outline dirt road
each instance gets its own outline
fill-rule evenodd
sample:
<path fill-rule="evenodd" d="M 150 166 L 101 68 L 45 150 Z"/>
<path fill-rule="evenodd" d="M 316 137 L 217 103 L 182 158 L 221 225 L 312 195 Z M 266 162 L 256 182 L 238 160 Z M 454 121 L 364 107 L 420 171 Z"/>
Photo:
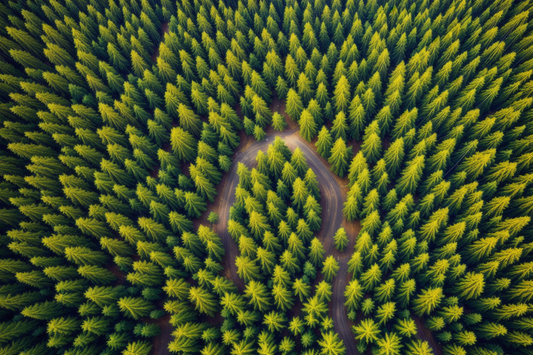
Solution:
<path fill-rule="evenodd" d="M 225 179 L 225 183 L 219 191 L 220 199 L 218 206 L 219 220 L 214 229 L 221 238 L 226 252 L 223 262 L 225 266 L 225 275 L 235 283 L 240 290 L 244 290 L 244 282 L 238 277 L 235 260 L 239 253 L 238 246 L 232 239 L 227 230 L 230 207 L 235 203 L 235 189 L 238 183 L 237 166 L 239 162 L 251 167 L 256 165 L 255 159 L 258 151 L 262 150 L 265 154 L 269 144 L 273 143 L 275 137 L 278 136 L 283 139 L 288 147 L 293 150 L 298 146 L 303 152 L 309 165 L 317 176 L 321 192 L 322 220 L 322 228 L 315 234 L 321 241 L 326 251 L 326 256 L 333 255 L 339 261 L 340 267 L 337 275 L 333 280 L 332 289 L 333 293 L 330 308 L 330 315 L 334 321 L 334 329 L 346 347 L 346 355 L 359 354 L 351 328 L 352 324 L 347 317 L 347 311 L 344 305 L 344 291 L 349 280 L 347 271 L 349 258 L 360 226 L 358 222 L 350 223 L 344 223 L 350 242 L 343 253 L 335 249 L 333 237 L 338 228 L 343 225 L 343 216 L 342 212 L 345 192 L 343 192 L 338 180 L 325 164 L 323 158 L 300 137 L 295 129 L 290 129 L 285 131 L 268 134 L 265 141 L 242 144 L 234 156 L 232 168 Z M 163 355 L 169 354 L 166 346 L 170 340 L 172 327 L 168 324 L 162 329 L 159 341 L 155 342 L 156 347 L 152 354 Z M 419 319 L 415 319 L 419 330 L 418 338 L 429 342 L 435 354 L 442 354 L 441 350 L 431 333 Z"/>
<path fill-rule="evenodd" d="M 358 354 L 344 302 L 344 292 L 347 282 L 347 263 L 350 257 L 349 253 L 340 253 L 334 249 L 333 235 L 342 225 L 343 193 L 333 174 L 323 163 L 320 156 L 300 137 L 295 129 L 290 129 L 268 135 L 265 141 L 257 142 L 245 147 L 234 156 L 234 161 L 226 183 L 221 192 L 222 196 L 219 211 L 220 218 L 215 230 L 222 239 L 226 253 L 224 259 L 226 276 L 232 280 L 240 290 L 244 290 L 244 282 L 238 277 L 235 260 L 239 252 L 237 244 L 233 241 L 226 228 L 229 217 L 229 210 L 235 200 L 235 189 L 238 183 L 238 177 L 236 173 L 238 161 L 252 167 L 255 163 L 255 158 L 259 150 L 266 152 L 268 145 L 273 142 L 275 136 L 281 137 L 292 151 L 299 146 L 305 155 L 308 163 L 317 176 L 321 192 L 322 220 L 322 227 L 316 234 L 323 244 L 326 251 L 326 256 L 334 254 L 340 263 L 338 275 L 334 278 L 332 287 L 333 291 L 331 309 L 335 330 L 343 341 L 349 355 Z M 169 355 L 168 344 L 171 340 L 172 326 L 168 323 L 169 317 L 164 317 L 159 324 L 162 329 L 161 334 L 155 338 L 153 344 L 152 355 Z M 278 99 L 273 100 L 279 104 L 274 110 L 281 112 L 288 120 L 290 120 L 284 111 L 284 103 Z M 168 23 L 164 23 L 161 30 L 162 36 L 169 31 Z M 159 54 L 157 47 L 152 56 L 154 63 Z M 356 236 L 348 234 L 351 239 Z M 350 244 L 353 245 L 353 239 Z"/>
<path fill-rule="evenodd" d="M 295 131 L 286 131 L 269 135 L 265 141 L 255 142 L 236 154 L 225 185 L 221 191 L 222 197 L 219 213 L 220 219 L 215 229 L 223 241 L 226 253 L 224 260 L 226 267 L 226 276 L 232 280 L 242 291 L 245 283 L 238 277 L 235 260 L 239 252 L 237 244 L 233 241 L 226 228 L 229 217 L 229 210 L 235 201 L 235 189 L 238 183 L 237 166 L 239 162 L 249 167 L 256 166 L 255 158 L 259 149 L 266 153 L 268 145 L 272 143 L 276 136 L 281 137 L 292 151 L 298 146 L 305 155 L 308 164 L 313 170 L 317 176 L 321 192 L 322 220 L 322 227 L 316 234 L 324 246 L 327 255 L 334 254 L 340 263 L 340 269 L 333 281 L 333 291 L 331 307 L 331 312 L 334 322 L 335 330 L 339 335 L 347 349 L 346 354 L 358 354 L 353 334 L 350 328 L 351 324 L 347 316 L 347 312 L 344 306 L 344 294 L 347 278 L 347 263 L 350 257 L 349 252 L 340 254 L 335 250 L 333 237 L 338 228 L 342 227 L 343 217 L 343 193 L 333 174 L 323 163 L 320 156 L 312 149 L 307 144 Z"/>

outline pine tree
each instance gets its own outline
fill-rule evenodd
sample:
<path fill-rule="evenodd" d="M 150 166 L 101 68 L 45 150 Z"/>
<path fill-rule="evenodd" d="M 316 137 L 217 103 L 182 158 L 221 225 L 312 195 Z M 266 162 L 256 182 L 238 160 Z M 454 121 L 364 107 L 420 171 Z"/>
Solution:
<path fill-rule="evenodd" d="M 355 334 L 355 338 L 365 342 L 365 344 L 369 344 L 377 342 L 379 336 L 381 332 L 378 325 L 371 319 L 365 319 L 357 326 L 353 326 L 353 330 Z"/>
<path fill-rule="evenodd" d="M 210 293 L 204 289 L 200 287 L 191 287 L 189 290 L 189 299 L 191 303 L 195 305 L 195 309 L 202 313 L 206 314 L 211 316 L 214 315 L 218 307 L 216 305 L 216 298 Z"/>
<path fill-rule="evenodd" d="M 21 312 L 23 316 L 40 320 L 49 320 L 55 317 L 59 316 L 63 314 L 65 310 L 61 304 L 54 301 L 50 302 L 46 301 L 39 303 L 34 303 L 33 305 L 25 307 Z"/>
<path fill-rule="evenodd" d="M 201 129 L 202 124 L 198 116 L 190 108 L 183 104 L 179 104 L 177 111 L 178 112 L 179 122 L 180 127 L 187 131 L 195 136 L 199 136 Z"/>
<path fill-rule="evenodd" d="M 324 278 L 326 282 L 330 282 L 336 275 L 339 269 L 340 268 L 339 263 L 334 257 L 330 255 L 324 260 L 323 264 L 322 273 L 324 274 Z"/>
<path fill-rule="evenodd" d="M 304 108 L 303 104 L 300 97 L 297 92 L 292 89 L 289 89 L 287 96 L 286 103 L 287 103 L 286 107 L 286 111 L 288 115 L 292 118 L 296 119 L 298 121 L 300 120 L 300 116 Z"/>
<path fill-rule="evenodd" d="M 331 155 L 327 161 L 332 165 L 332 171 L 336 174 L 343 177 L 348 168 L 348 162 L 351 156 L 351 151 L 352 151 L 351 147 L 347 147 L 345 141 L 339 137 L 336 141 L 331 150 Z"/>
<path fill-rule="evenodd" d="M 346 123 L 346 118 L 344 112 L 340 111 L 336 116 L 332 126 L 331 131 L 332 137 L 337 141 L 340 137 L 341 138 L 346 141 L 347 139 L 347 133 L 348 127 Z"/>
<path fill-rule="evenodd" d="M 397 190 L 402 196 L 409 193 L 413 193 L 417 188 L 421 179 L 425 163 L 423 156 L 418 156 L 412 160 L 407 163 L 407 167 L 403 170 L 401 175 L 399 179 L 398 178 Z"/>
<path fill-rule="evenodd" d="M 250 299 L 250 304 L 253 305 L 254 309 L 263 312 L 267 311 L 271 305 L 271 299 L 265 285 L 256 281 L 252 281 L 246 285 L 245 296 Z"/>
<path fill-rule="evenodd" d="M 335 246 L 339 251 L 343 251 L 344 249 L 347 245 L 349 241 L 345 232 L 344 228 L 339 228 L 333 238 L 334 238 L 335 242 Z"/>
<path fill-rule="evenodd" d="M 186 131 L 178 127 L 172 129 L 170 138 L 173 151 L 180 160 L 188 161 L 192 161 L 196 155 L 196 145 L 193 136 Z"/>
<path fill-rule="evenodd" d="M 345 354 L 346 349 L 344 345 L 342 340 L 340 340 L 338 335 L 332 331 L 326 332 L 328 333 L 323 333 L 323 339 L 318 341 L 321 348 L 321 352 L 324 354 L 340 355 Z"/>
<path fill-rule="evenodd" d="M 316 135 L 317 125 L 313 116 L 305 109 L 301 112 L 299 121 L 300 129 L 300 135 L 305 139 L 310 142 L 314 137 Z"/>
<path fill-rule="evenodd" d="M 64 251 L 66 256 L 68 260 L 82 266 L 87 265 L 103 265 L 109 260 L 104 253 L 98 251 L 94 251 L 88 248 L 84 247 L 67 247 Z"/>
<path fill-rule="evenodd" d="M 430 288 L 422 290 L 422 291 L 417 298 L 413 300 L 414 308 L 415 312 L 420 315 L 429 314 L 433 310 L 439 305 L 441 301 L 443 296 L 442 292 L 442 288 Z"/>
<path fill-rule="evenodd" d="M 272 127 L 276 130 L 282 132 L 285 128 L 287 124 L 285 119 L 282 115 L 277 112 L 275 112 L 272 117 Z"/>
<path fill-rule="evenodd" d="M 350 85 L 347 78 L 343 74 L 337 82 L 335 87 L 333 99 L 335 107 L 337 112 L 345 111 L 346 112 L 348 108 L 351 99 L 350 94 Z"/>
<path fill-rule="evenodd" d="M 321 242 L 316 238 L 315 238 L 311 240 L 311 244 L 309 248 L 309 258 L 312 263 L 316 266 L 320 265 L 323 261 L 324 260 L 325 250 Z"/>
<path fill-rule="evenodd" d="M 153 304 L 150 302 L 142 298 L 126 297 L 122 298 L 118 301 L 118 305 L 121 311 L 126 315 L 134 319 L 138 319 L 141 317 L 146 317 L 150 312 L 153 308 Z"/>
<path fill-rule="evenodd" d="M 190 218 L 198 218 L 201 214 L 201 213 L 207 209 L 207 206 L 203 199 L 194 192 L 186 192 L 184 196 L 185 200 L 185 203 L 184 207 L 187 213 Z"/>
<path fill-rule="evenodd" d="M 92 265 L 85 265 L 78 268 L 78 273 L 83 277 L 87 279 L 95 284 L 110 284 L 116 280 L 116 277 L 108 270 L 98 266 Z"/>
<path fill-rule="evenodd" d="M 301 211 L 309 195 L 309 192 L 306 184 L 300 177 L 296 178 L 293 184 L 293 193 L 291 197 L 292 204 L 296 209 L 297 211 Z"/>
<path fill-rule="evenodd" d="M 367 159 L 369 163 L 374 163 L 378 161 L 381 157 L 382 147 L 381 139 L 378 134 L 372 133 L 366 138 L 361 146 L 361 151 Z"/>
<path fill-rule="evenodd" d="M 359 304 L 363 298 L 363 291 L 357 280 L 352 280 L 347 286 L 344 295 L 346 299 L 345 305 L 348 309 L 352 310 L 356 310 L 360 308 Z"/>

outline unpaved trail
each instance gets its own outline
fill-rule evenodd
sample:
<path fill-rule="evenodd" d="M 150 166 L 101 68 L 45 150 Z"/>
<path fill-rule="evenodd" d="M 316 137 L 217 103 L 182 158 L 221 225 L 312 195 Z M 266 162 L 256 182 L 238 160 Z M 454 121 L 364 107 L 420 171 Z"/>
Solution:
<path fill-rule="evenodd" d="M 348 264 L 360 226 L 358 221 L 346 222 L 343 217 L 342 209 L 346 192 L 339 180 L 324 163 L 324 159 L 305 141 L 299 135 L 297 130 L 292 128 L 282 132 L 270 132 L 264 141 L 240 144 L 234 157 L 232 167 L 225 178 L 224 186 L 220 186 L 219 192 L 221 200 L 218 207 L 219 221 L 213 228 L 222 240 L 226 252 L 223 260 L 225 276 L 233 281 L 241 291 L 244 290 L 244 281 L 238 276 L 235 260 L 239 253 L 238 245 L 233 240 L 227 230 L 230 207 L 235 203 L 235 189 L 238 183 L 237 167 L 240 162 L 249 167 L 257 166 L 255 159 L 259 149 L 266 153 L 268 145 L 272 143 L 275 137 L 280 137 L 292 151 L 298 146 L 305 155 L 308 164 L 313 170 L 317 176 L 321 193 L 322 221 L 321 229 L 315 234 L 321 241 L 326 251 L 326 256 L 333 255 L 339 262 L 340 267 L 337 275 L 332 281 L 332 298 L 330 306 L 330 315 L 334 321 L 334 329 L 346 347 L 346 355 L 352 355 L 359 354 L 351 328 L 352 323 L 348 318 L 344 295 L 344 291 L 349 281 Z M 424 326 L 419 319 L 416 324 L 419 329 L 418 338 L 428 341 L 435 354 L 443 354 L 431 333 Z M 345 227 L 350 242 L 343 252 L 339 252 L 335 247 L 333 237 L 335 233 L 341 226 Z M 168 350 L 163 344 L 169 344 L 172 327 L 168 326 L 162 329 L 161 339 L 156 354 L 161 355 L 169 354 Z"/>
<path fill-rule="evenodd" d="M 266 153 L 268 145 L 272 143 L 276 136 L 282 138 L 287 146 L 293 151 L 298 146 L 305 155 L 308 165 L 315 173 L 320 186 L 322 214 L 322 227 L 315 235 L 320 239 L 326 251 L 326 256 L 334 254 L 340 263 L 339 272 L 333 280 L 332 291 L 331 312 L 334 323 L 334 328 L 343 342 L 347 350 L 346 354 L 358 354 L 350 323 L 344 303 L 344 292 L 347 282 L 347 263 L 349 259 L 349 247 L 344 253 L 340 253 L 335 249 L 333 237 L 338 228 L 342 227 L 343 219 L 342 213 L 344 198 L 344 193 L 333 174 L 324 164 L 321 157 L 298 134 L 295 130 L 291 130 L 278 133 L 269 134 L 264 141 L 252 143 L 234 156 L 233 164 L 221 193 L 222 197 L 219 213 L 220 218 L 215 230 L 222 239 L 226 253 L 224 259 L 226 276 L 234 282 L 240 290 L 244 290 L 244 282 L 237 274 L 237 268 L 234 261 L 239 254 L 238 246 L 232 239 L 227 230 L 227 223 L 229 219 L 229 211 L 235 200 L 235 189 L 238 183 L 237 167 L 238 163 L 242 163 L 249 167 L 253 167 L 256 163 L 255 159 L 259 149 Z M 348 236 L 353 239 L 354 235 Z"/>
<path fill-rule="evenodd" d="M 235 260 L 239 253 L 238 247 L 227 231 L 227 223 L 229 219 L 229 210 L 235 201 L 235 189 L 238 183 L 237 166 L 240 162 L 250 167 L 255 165 L 255 158 L 259 149 L 265 152 L 268 146 L 277 135 L 282 138 L 292 151 L 298 146 L 303 152 L 309 165 L 317 176 L 321 192 L 322 222 L 321 228 L 315 235 L 320 239 L 326 251 L 326 257 L 333 254 L 340 263 L 339 272 L 333 280 L 332 289 L 333 290 L 330 313 L 334 321 L 334 330 L 338 333 L 346 348 L 346 355 L 359 354 L 357 350 L 346 308 L 344 304 L 344 292 L 347 282 L 347 263 L 350 256 L 349 252 L 356 236 L 347 230 L 350 242 L 344 253 L 340 253 L 335 249 L 333 237 L 338 228 L 343 227 L 343 197 L 345 193 L 339 184 L 339 179 L 324 165 L 322 157 L 306 142 L 298 134 L 297 129 L 298 125 L 286 115 L 283 101 L 275 98 L 273 102 L 274 110 L 281 112 L 286 118 L 289 125 L 284 132 L 269 132 L 265 141 L 255 142 L 249 145 L 240 144 L 237 152 L 233 158 L 233 164 L 222 189 L 219 193 L 222 197 L 218 210 L 219 220 L 214 229 L 222 239 L 225 251 L 224 263 L 225 267 L 225 275 L 234 282 L 241 292 L 244 288 L 244 281 L 238 277 Z M 168 345 L 171 340 L 172 327 L 169 323 L 169 317 L 165 317 L 160 320 L 161 334 L 153 340 L 152 355 L 169 355 Z M 162 23 L 161 36 L 169 32 L 168 23 Z M 156 48 L 151 58 L 155 62 L 159 54 L 158 48 Z"/>

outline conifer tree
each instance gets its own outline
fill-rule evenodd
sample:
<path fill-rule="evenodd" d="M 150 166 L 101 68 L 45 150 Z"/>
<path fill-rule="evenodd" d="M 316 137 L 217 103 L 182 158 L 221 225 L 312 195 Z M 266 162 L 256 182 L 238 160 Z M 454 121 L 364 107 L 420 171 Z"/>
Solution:
<path fill-rule="evenodd" d="M 178 159 L 186 161 L 192 161 L 196 155 L 196 146 L 195 141 L 192 135 L 186 131 L 178 127 L 172 129 L 170 137 L 173 152 L 175 153 Z"/>
<path fill-rule="evenodd" d="M 310 142 L 315 135 L 316 135 L 317 125 L 313 116 L 305 109 L 301 112 L 299 121 L 300 129 L 300 135 L 305 139 Z"/>
<path fill-rule="evenodd" d="M 315 237 L 312 241 L 311 239 L 311 244 L 309 250 L 309 258 L 312 263 L 316 266 L 320 265 L 321 263 L 324 259 L 325 251 L 321 242 L 316 238 Z"/>
<path fill-rule="evenodd" d="M 201 122 L 198 116 L 190 108 L 183 104 L 180 104 L 177 109 L 178 113 L 180 127 L 186 130 L 190 133 L 196 136 L 200 135 L 201 127 Z"/>
<path fill-rule="evenodd" d="M 348 239 L 345 231 L 344 228 L 339 228 L 334 236 L 335 244 L 335 246 L 339 251 L 343 251 L 344 249 L 348 243 Z"/>
<path fill-rule="evenodd" d="M 286 103 L 287 101 L 286 110 L 287 114 L 298 121 L 300 120 L 300 116 L 304 108 L 302 101 L 297 92 L 292 89 L 289 89 L 287 96 Z"/>
<path fill-rule="evenodd" d="M 345 141 L 340 138 L 336 140 L 330 152 L 331 154 L 328 161 L 332 166 L 332 171 L 338 175 L 342 177 L 347 170 L 348 166 L 348 162 L 350 158 L 352 150 L 351 147 L 347 147 Z"/>
<path fill-rule="evenodd" d="M 351 99 L 350 96 L 350 85 L 346 77 L 342 75 L 337 82 L 335 88 L 333 98 L 334 104 L 337 112 L 346 111 L 349 105 Z"/>
<path fill-rule="evenodd" d="M 209 315 L 213 315 L 217 309 L 215 301 L 215 297 L 204 289 L 200 287 L 191 287 L 189 290 L 189 300 L 194 304 L 196 309 L 201 313 L 207 314 Z"/>
<path fill-rule="evenodd" d="M 127 298 L 122 298 L 118 301 L 118 305 L 120 309 L 125 315 L 134 319 L 137 319 L 144 316 L 147 316 L 153 308 L 152 303 L 142 298 L 126 297 Z"/>
<path fill-rule="evenodd" d="M 324 260 L 322 268 L 322 273 L 324 274 L 324 278 L 326 282 L 330 282 L 331 281 L 333 277 L 335 277 L 339 269 L 339 264 L 337 260 L 332 256 L 330 255 Z"/>
<path fill-rule="evenodd" d="M 245 296 L 251 301 L 249 301 L 253 308 L 261 312 L 265 312 L 270 308 L 271 304 L 271 298 L 267 289 L 265 285 L 259 282 L 255 281 L 251 281 L 246 287 L 245 292 Z"/>

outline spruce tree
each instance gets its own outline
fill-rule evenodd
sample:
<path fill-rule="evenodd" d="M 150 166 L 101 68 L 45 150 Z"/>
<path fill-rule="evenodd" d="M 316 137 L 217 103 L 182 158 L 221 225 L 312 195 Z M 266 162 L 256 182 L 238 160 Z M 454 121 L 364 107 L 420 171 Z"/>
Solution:
<path fill-rule="evenodd" d="M 319 133 L 317 141 L 315 144 L 316 148 L 317 146 L 317 151 L 323 158 L 328 159 L 330 155 L 331 150 L 333 143 L 331 135 L 327 128 L 324 125 Z"/>
<path fill-rule="evenodd" d="M 352 151 L 351 147 L 347 147 L 345 142 L 342 138 L 338 138 L 331 149 L 330 154 L 328 161 L 332 166 L 332 171 L 338 175 L 343 177 L 348 168 L 348 162 L 351 156 Z"/>
<path fill-rule="evenodd" d="M 316 135 L 317 125 L 314 118 L 308 111 L 304 109 L 301 113 L 300 116 L 299 122 L 300 128 L 300 135 L 305 139 L 310 142 L 314 137 Z"/>
<path fill-rule="evenodd" d="M 178 159 L 186 161 L 192 161 L 196 155 L 196 146 L 195 141 L 192 135 L 186 131 L 178 127 L 172 129 L 170 137 L 173 152 L 175 153 Z"/>
<path fill-rule="evenodd" d="M 335 242 L 335 246 L 339 251 L 343 251 L 346 246 L 347 245 L 349 240 L 348 239 L 345 231 L 344 228 L 339 228 L 335 234 L 334 237 Z"/>

